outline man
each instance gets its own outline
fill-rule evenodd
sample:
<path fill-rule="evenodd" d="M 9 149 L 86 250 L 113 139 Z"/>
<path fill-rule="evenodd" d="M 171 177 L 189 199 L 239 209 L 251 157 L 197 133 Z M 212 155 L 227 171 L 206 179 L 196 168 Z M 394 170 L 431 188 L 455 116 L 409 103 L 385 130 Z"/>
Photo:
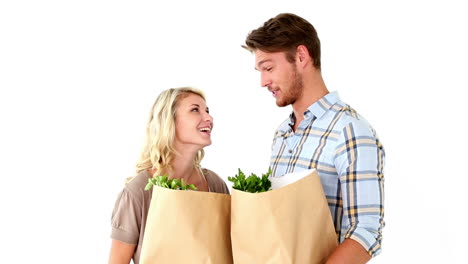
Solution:
<path fill-rule="evenodd" d="M 313 168 L 317 169 L 325 193 L 327 198 L 340 244 L 329 258 L 327 263 L 365 263 L 381 251 L 382 229 L 384 225 L 383 182 L 384 150 L 373 129 L 353 108 L 341 101 L 337 93 L 328 91 L 321 74 L 320 42 L 314 27 L 306 20 L 296 15 L 285 13 L 270 19 L 257 29 L 249 33 L 244 47 L 255 54 L 255 67 L 261 74 L 261 86 L 268 88 L 276 100 L 276 104 L 280 107 L 292 105 L 293 112 L 279 127 L 274 135 L 270 167 L 275 178 L 291 172 Z"/>

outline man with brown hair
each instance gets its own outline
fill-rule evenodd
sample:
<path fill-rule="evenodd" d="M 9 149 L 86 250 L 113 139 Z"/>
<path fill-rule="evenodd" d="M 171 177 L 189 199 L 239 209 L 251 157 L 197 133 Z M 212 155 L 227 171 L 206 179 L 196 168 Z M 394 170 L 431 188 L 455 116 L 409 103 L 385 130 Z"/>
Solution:
<path fill-rule="evenodd" d="M 255 54 L 255 67 L 261 74 L 261 86 L 268 88 L 276 100 L 276 104 L 281 107 L 292 105 L 293 112 L 279 127 L 274 135 L 270 165 L 273 177 L 279 177 L 287 173 L 313 168 L 317 169 L 328 202 L 340 245 L 330 256 L 327 263 L 365 263 L 381 251 L 384 205 L 383 171 L 385 154 L 383 147 L 372 127 L 352 108 L 341 100 L 336 92 L 329 93 L 321 75 L 320 42 L 315 29 L 308 21 L 296 15 L 285 13 L 270 19 L 257 29 L 250 32 L 243 47 Z"/>

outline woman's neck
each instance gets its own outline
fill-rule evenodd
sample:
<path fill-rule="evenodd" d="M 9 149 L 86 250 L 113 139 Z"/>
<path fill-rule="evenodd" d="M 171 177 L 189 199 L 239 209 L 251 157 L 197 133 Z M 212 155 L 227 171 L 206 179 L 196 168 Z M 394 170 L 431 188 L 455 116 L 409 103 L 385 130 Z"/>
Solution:
<path fill-rule="evenodd" d="M 187 152 L 183 153 L 179 152 L 180 154 L 175 156 L 171 164 L 173 169 L 172 175 L 168 175 L 172 178 L 184 179 L 187 184 L 193 184 L 197 187 L 199 191 L 209 191 L 208 184 L 201 170 L 194 163 L 195 156 L 198 152 L 191 152 L 193 153 Z"/>
<path fill-rule="evenodd" d="M 171 164 L 172 168 L 172 175 L 169 175 L 170 178 L 175 178 L 187 180 L 191 178 L 192 175 L 196 174 L 196 168 L 193 162 L 194 158 L 194 156 L 181 155 L 176 155 L 173 160 Z"/>
<path fill-rule="evenodd" d="M 167 174 L 169 178 L 183 179 L 188 184 L 194 184 L 200 190 L 208 191 L 208 186 L 205 177 L 201 171 L 194 163 L 195 156 L 197 155 L 197 151 L 191 151 L 186 148 L 184 151 L 177 150 L 178 154 L 175 155 L 171 163 L 172 170 L 159 172 L 158 175 Z M 150 174 L 154 176 L 155 170 L 150 170 Z"/>

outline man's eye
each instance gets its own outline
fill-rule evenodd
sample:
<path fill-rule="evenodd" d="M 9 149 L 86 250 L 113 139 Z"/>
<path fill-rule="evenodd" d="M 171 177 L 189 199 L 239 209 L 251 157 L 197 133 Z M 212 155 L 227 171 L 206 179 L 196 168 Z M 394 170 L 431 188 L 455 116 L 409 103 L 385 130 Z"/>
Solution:
<path fill-rule="evenodd" d="M 272 67 L 270 67 L 265 69 L 269 72 L 272 70 Z"/>

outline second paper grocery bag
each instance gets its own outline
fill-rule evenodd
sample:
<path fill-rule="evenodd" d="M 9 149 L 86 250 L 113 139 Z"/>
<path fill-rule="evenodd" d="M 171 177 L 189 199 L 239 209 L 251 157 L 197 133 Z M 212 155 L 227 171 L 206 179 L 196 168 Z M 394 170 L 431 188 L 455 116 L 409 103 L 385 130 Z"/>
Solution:
<path fill-rule="evenodd" d="M 324 263 L 338 243 L 330 211 L 318 176 L 315 169 L 312 173 L 297 181 L 281 188 L 261 193 L 249 193 L 236 190 L 232 190 L 231 213 L 231 238 L 234 263 L 242 264 L 247 263 L 280 263 L 284 264 L 305 263 Z"/>
<path fill-rule="evenodd" d="M 230 195 L 225 194 L 180 190 L 173 190 L 154 186 L 145 232 L 140 260 L 140 264 L 191 263 L 232 263 L 231 241 L 229 237 L 230 229 Z"/>

